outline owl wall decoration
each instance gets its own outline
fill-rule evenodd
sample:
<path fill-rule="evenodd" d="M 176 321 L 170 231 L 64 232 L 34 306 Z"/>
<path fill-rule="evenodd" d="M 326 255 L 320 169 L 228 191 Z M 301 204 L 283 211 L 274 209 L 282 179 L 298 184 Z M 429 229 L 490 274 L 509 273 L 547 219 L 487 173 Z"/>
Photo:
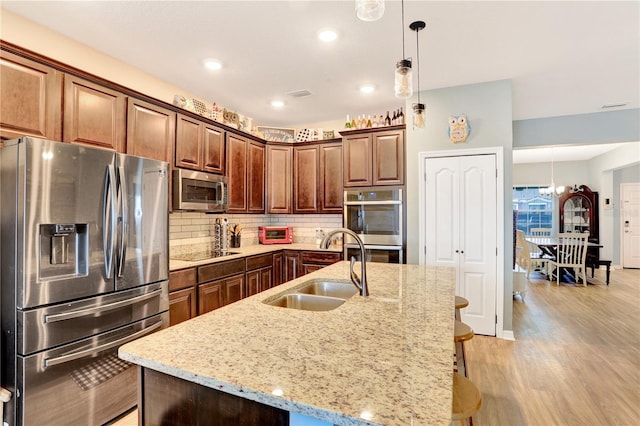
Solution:
<path fill-rule="evenodd" d="M 466 142 L 467 139 L 470 134 L 471 130 L 467 120 L 466 115 L 461 115 L 457 116 L 449 116 L 449 127 L 448 132 L 450 140 L 454 143 Z"/>

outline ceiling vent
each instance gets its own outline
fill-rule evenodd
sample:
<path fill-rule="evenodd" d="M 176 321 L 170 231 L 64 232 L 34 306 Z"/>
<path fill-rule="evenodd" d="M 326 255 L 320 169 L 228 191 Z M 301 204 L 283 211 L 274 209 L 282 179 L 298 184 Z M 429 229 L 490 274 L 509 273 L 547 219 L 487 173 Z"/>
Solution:
<path fill-rule="evenodd" d="M 295 98 L 299 98 L 308 96 L 312 95 L 310 91 L 306 89 L 301 89 L 303 90 L 298 90 L 287 93 L 288 96 Z"/>

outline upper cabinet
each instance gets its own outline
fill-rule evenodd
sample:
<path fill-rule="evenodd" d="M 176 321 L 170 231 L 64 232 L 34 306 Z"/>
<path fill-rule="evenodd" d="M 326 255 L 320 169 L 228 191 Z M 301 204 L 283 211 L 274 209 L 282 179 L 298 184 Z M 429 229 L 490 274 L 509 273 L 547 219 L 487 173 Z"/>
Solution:
<path fill-rule="evenodd" d="M 267 145 L 267 160 L 268 166 L 267 195 L 268 213 L 342 213 L 343 190 L 342 165 L 342 144 L 338 142 L 332 142 L 308 143 L 296 144 L 298 146 L 272 145 Z"/>
<path fill-rule="evenodd" d="M 589 232 L 589 241 L 598 242 L 599 238 L 599 232 L 598 193 L 592 191 L 587 185 L 582 185 L 578 187 L 570 188 L 563 193 L 559 200 L 560 217 L 559 232 Z"/>
<path fill-rule="evenodd" d="M 265 213 L 264 193 L 265 175 L 265 146 L 258 142 L 253 141 L 238 135 L 229 133 L 227 137 L 227 150 L 226 154 L 227 160 L 228 192 L 228 213 Z"/>
<path fill-rule="evenodd" d="M 139 100 L 130 97 L 128 100 L 126 153 L 134 155 L 163 161 L 172 163 L 172 155 L 175 142 L 175 127 L 176 113 L 170 110 Z"/>
<path fill-rule="evenodd" d="M 291 182 L 292 176 L 292 157 L 293 147 L 280 145 L 267 145 L 267 188 L 266 193 L 267 197 L 267 212 L 275 214 L 290 214 L 292 210 L 291 198 L 292 194 L 292 186 Z"/>
<path fill-rule="evenodd" d="M 219 174 L 224 174 L 225 164 L 225 136 L 226 132 L 220 128 L 182 114 L 177 114 L 176 123 L 176 143 L 175 166 L 185 168 Z"/>
<path fill-rule="evenodd" d="M 395 185 L 404 185 L 405 141 L 405 135 L 404 126 L 395 126 L 391 128 L 367 129 L 341 132 L 343 139 L 343 162 L 344 187 Z"/>
<path fill-rule="evenodd" d="M 126 98 L 124 94 L 71 75 L 65 75 L 64 82 L 64 115 L 63 138 L 65 142 L 88 144 L 122 152 L 125 150 L 126 124 Z"/>
<path fill-rule="evenodd" d="M 63 74 L 55 69 L 10 53 L 2 50 L 0 58 L 0 91 L 1 95 L 0 110 L 0 139 L 11 139 L 23 136 L 30 136 L 57 140 L 61 140 L 62 126 L 61 120 L 62 108 L 62 88 Z"/>

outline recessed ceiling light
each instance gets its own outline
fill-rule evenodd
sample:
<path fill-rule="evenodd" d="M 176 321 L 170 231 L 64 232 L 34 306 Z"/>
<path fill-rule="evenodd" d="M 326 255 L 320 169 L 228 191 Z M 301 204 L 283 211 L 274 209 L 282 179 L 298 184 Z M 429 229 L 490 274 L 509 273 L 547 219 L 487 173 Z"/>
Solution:
<path fill-rule="evenodd" d="M 335 30 L 331 29 L 323 29 L 318 33 L 318 37 L 321 41 L 326 42 L 331 42 L 336 40 L 337 38 L 337 33 Z"/>
<path fill-rule="evenodd" d="M 219 70 L 222 68 L 222 64 L 220 60 L 208 58 L 203 61 L 204 66 L 208 69 L 211 70 Z"/>
<path fill-rule="evenodd" d="M 360 91 L 365 94 L 369 94 L 374 92 L 375 91 L 375 87 L 372 85 L 370 85 L 366 84 L 368 85 L 363 85 L 360 87 Z"/>
<path fill-rule="evenodd" d="M 284 102 L 281 100 L 273 100 L 272 102 L 271 100 L 271 105 L 275 108 L 282 108 L 284 106 Z"/>

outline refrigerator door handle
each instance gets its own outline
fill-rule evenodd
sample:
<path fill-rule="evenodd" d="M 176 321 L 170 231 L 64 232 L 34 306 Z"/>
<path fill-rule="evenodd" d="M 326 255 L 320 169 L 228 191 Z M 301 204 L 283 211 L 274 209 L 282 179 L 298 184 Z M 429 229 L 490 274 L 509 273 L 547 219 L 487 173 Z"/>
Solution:
<path fill-rule="evenodd" d="M 115 347 L 122 345 L 152 332 L 162 327 L 163 323 L 161 320 L 153 325 L 137 332 L 103 345 L 82 350 L 65 355 L 53 358 L 48 358 L 44 360 L 44 368 L 46 368 L 72 361 Z"/>
<path fill-rule="evenodd" d="M 49 323 L 62 321 L 90 315 L 94 315 L 101 312 L 112 310 L 131 305 L 149 299 L 153 298 L 161 294 L 162 289 L 158 289 L 149 293 L 112 303 L 101 306 L 84 309 L 57 314 L 44 315 L 44 323 Z"/>
<path fill-rule="evenodd" d="M 122 225 L 120 229 L 120 246 L 118 264 L 118 277 L 122 277 L 124 272 L 124 267 L 126 256 L 128 237 L 128 223 L 129 215 L 127 193 L 127 188 L 124 169 L 121 167 L 118 168 L 119 178 L 119 190 L 121 202 L 120 206 L 121 208 L 121 217 Z"/>
<path fill-rule="evenodd" d="M 110 164 L 107 168 L 105 180 L 103 206 L 103 222 L 102 226 L 103 232 L 103 248 L 105 268 L 105 274 L 107 279 L 111 279 L 111 275 L 113 268 L 114 246 L 114 231 L 117 225 L 117 218 L 115 178 L 115 167 Z"/>

